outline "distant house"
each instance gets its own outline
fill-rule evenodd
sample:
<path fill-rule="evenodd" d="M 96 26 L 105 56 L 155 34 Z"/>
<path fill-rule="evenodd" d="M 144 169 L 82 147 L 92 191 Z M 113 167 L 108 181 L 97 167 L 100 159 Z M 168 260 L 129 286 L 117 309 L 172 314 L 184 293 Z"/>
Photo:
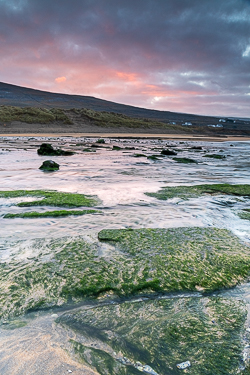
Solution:
<path fill-rule="evenodd" d="M 223 128 L 223 125 L 221 124 L 213 125 L 215 124 L 210 124 L 206 126 L 210 127 L 219 128 Z"/>
<path fill-rule="evenodd" d="M 181 125 L 185 126 L 192 126 L 192 123 L 190 122 L 185 122 L 185 123 Z"/>

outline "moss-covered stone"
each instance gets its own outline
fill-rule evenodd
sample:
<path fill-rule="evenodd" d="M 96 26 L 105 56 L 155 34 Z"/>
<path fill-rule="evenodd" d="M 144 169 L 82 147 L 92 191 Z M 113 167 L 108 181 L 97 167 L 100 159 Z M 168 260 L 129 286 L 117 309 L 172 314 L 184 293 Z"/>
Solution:
<path fill-rule="evenodd" d="M 202 185 L 186 186 L 164 187 L 159 191 L 155 193 L 146 193 L 146 195 L 162 200 L 166 200 L 171 198 L 178 197 L 184 199 L 195 198 L 201 196 L 205 194 L 216 195 L 222 194 L 240 196 L 250 196 L 250 185 L 244 184 L 240 185 L 222 184 L 204 184 Z"/>
<path fill-rule="evenodd" d="M 238 214 L 239 217 L 246 220 L 250 220 L 250 209 L 245 209 L 240 212 Z"/>
<path fill-rule="evenodd" d="M 38 150 L 37 151 L 38 155 L 45 156 L 70 156 L 74 154 L 74 152 L 61 150 L 62 149 L 54 149 L 52 145 L 47 143 L 42 143 Z"/>
<path fill-rule="evenodd" d="M 122 148 L 118 146 L 115 145 L 114 144 L 112 149 L 116 151 L 120 151 Z"/>
<path fill-rule="evenodd" d="M 165 149 L 161 151 L 161 154 L 165 156 L 170 156 L 177 155 L 177 152 L 172 150 L 166 149 Z"/>
<path fill-rule="evenodd" d="M 95 210 L 58 210 L 60 211 L 56 211 L 36 212 L 29 212 L 13 214 L 9 213 L 4 215 L 3 217 L 6 218 L 35 218 L 54 217 L 77 216 L 85 215 L 86 214 L 101 213 L 101 211 Z"/>
<path fill-rule="evenodd" d="M 7 330 L 12 330 L 23 327 L 27 325 L 27 321 L 15 319 L 16 320 L 12 320 L 5 322 L 3 323 L 5 324 L 2 324 L 1 328 Z"/>
<path fill-rule="evenodd" d="M 81 194 L 70 193 L 45 190 L 16 190 L 12 191 L 0 191 L 0 197 L 3 198 L 31 197 L 38 198 L 44 198 L 40 200 L 36 200 L 29 202 L 22 202 L 16 205 L 21 207 L 40 206 L 47 206 L 78 207 L 85 206 L 90 207 L 95 205 L 100 202 L 94 197 L 88 196 Z"/>
<path fill-rule="evenodd" d="M 172 159 L 179 163 L 189 164 L 191 163 L 195 164 L 193 163 L 197 163 L 197 161 L 193 159 L 184 157 L 180 158 L 175 157 Z"/>
<path fill-rule="evenodd" d="M 51 160 L 48 160 L 44 161 L 42 165 L 38 168 L 41 170 L 46 171 L 55 171 L 59 170 L 59 164 Z"/>
<path fill-rule="evenodd" d="M 154 161 L 157 161 L 161 159 L 158 159 L 162 156 L 160 155 L 150 155 L 146 157 L 148 158 L 147 159 Z"/>
<path fill-rule="evenodd" d="M 215 154 L 207 154 L 202 157 L 205 157 L 217 159 L 226 159 L 226 156 L 225 155 Z"/>
<path fill-rule="evenodd" d="M 99 239 L 105 242 L 104 249 L 109 245 L 112 258 L 101 251 L 103 245 L 97 241 L 91 244 L 81 237 L 48 240 L 44 239 L 29 241 L 29 247 L 34 248 L 34 257 L 27 258 L 23 257 L 19 260 L 0 264 L 0 278 L 1 282 L 0 297 L 0 316 L 16 315 L 31 309 L 38 309 L 56 305 L 60 305 L 73 300 L 78 301 L 85 297 L 96 297 L 103 293 L 110 292 L 120 296 L 129 296 L 135 294 L 146 294 L 154 292 L 195 291 L 207 292 L 233 286 L 249 278 L 250 270 L 250 248 L 241 244 L 237 237 L 226 230 L 211 228 L 175 228 L 171 229 L 106 230 L 99 232 Z M 21 250 L 25 245 L 21 242 L 15 246 Z"/>
<path fill-rule="evenodd" d="M 247 262 L 250 260 L 250 248 L 241 244 L 237 237 L 233 236 L 229 231 L 221 229 L 211 228 L 176 228 L 172 229 L 149 229 L 127 230 L 104 230 L 98 233 L 99 240 L 109 241 L 114 244 L 116 248 L 121 250 L 126 253 L 131 257 L 131 273 L 125 276 L 127 282 L 120 286 L 122 291 L 131 293 L 148 288 L 155 290 L 169 291 L 184 290 L 196 290 L 209 291 L 231 286 L 235 285 L 244 279 L 248 278 L 250 267 Z M 140 269 L 141 276 L 138 278 L 135 272 Z"/>
<path fill-rule="evenodd" d="M 128 302 L 112 305 L 105 305 L 86 310 L 79 311 L 75 313 L 66 313 L 56 321 L 77 333 L 78 338 L 83 338 L 84 345 L 75 339 L 72 344 L 79 358 L 103 375 L 110 374 L 139 374 L 139 369 L 143 370 L 143 366 L 149 366 L 159 375 L 175 375 L 180 373 L 176 365 L 181 362 L 189 360 L 191 364 L 191 368 L 183 372 L 198 375 L 236 375 L 239 366 L 242 346 L 241 337 L 246 316 L 246 310 L 242 302 L 227 299 L 211 297 L 213 298 L 187 298 L 152 300 L 137 302 Z"/>
<path fill-rule="evenodd" d="M 101 138 L 97 140 L 96 143 L 103 144 L 105 144 L 105 140 L 102 138 Z"/>

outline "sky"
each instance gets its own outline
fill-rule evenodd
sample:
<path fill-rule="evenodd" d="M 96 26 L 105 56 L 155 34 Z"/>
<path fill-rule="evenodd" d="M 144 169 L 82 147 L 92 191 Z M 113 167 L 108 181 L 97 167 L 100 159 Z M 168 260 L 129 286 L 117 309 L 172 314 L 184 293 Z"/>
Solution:
<path fill-rule="evenodd" d="M 13 84 L 47 91 L 92 96 L 120 103 L 146 108 L 178 112 L 220 116 L 250 117 L 250 0 L 0 0 L 0 81 Z"/>

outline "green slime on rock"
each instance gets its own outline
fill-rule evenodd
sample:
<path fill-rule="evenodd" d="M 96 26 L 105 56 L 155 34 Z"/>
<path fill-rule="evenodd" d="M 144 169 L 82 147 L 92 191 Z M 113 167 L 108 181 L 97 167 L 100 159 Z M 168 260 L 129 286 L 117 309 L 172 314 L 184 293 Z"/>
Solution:
<path fill-rule="evenodd" d="M 195 375 L 235 375 L 239 365 L 243 344 L 241 340 L 246 316 L 246 309 L 242 302 L 217 297 L 164 299 L 159 299 L 136 302 L 128 302 L 112 305 L 105 305 L 83 310 L 73 313 L 68 312 L 57 319 L 57 323 L 76 332 L 76 339 L 71 341 L 74 349 L 79 359 L 96 369 L 101 375 L 114 374 L 118 375 L 129 374 L 139 374 L 136 362 L 149 365 L 155 372 L 161 375 L 175 375 L 180 373 L 176 366 L 179 363 L 187 360 L 191 361 L 191 373 Z M 126 358 L 130 361 L 121 365 L 121 359 Z M 78 337 L 84 337 L 84 341 L 78 342 Z M 94 344 L 98 348 L 92 348 L 90 343 Z"/>
<path fill-rule="evenodd" d="M 16 190 L 14 191 L 0 191 L 0 198 L 5 198 L 28 197 L 33 197 L 37 198 L 39 197 L 44 199 L 35 201 L 27 202 L 22 202 L 16 205 L 20 207 L 41 206 L 52 206 L 75 207 L 79 207 L 84 206 L 91 207 L 99 203 L 98 199 L 95 197 L 88 196 L 81 194 L 70 193 L 54 191 L 44 190 Z"/>
<path fill-rule="evenodd" d="M 3 218 L 34 218 L 53 217 L 64 217 L 73 215 L 74 216 L 78 216 L 87 214 L 100 213 L 102 212 L 98 210 L 60 210 L 58 211 L 36 212 L 28 212 L 15 214 L 11 214 L 9 213 L 3 216 Z"/>
<path fill-rule="evenodd" d="M 176 228 L 172 229 L 107 230 L 103 230 L 97 235 L 105 246 L 109 245 L 112 250 L 112 256 L 99 255 L 102 244 L 98 241 L 90 243 L 81 237 L 67 237 L 59 239 L 39 239 L 28 242 L 33 254 L 37 254 L 30 258 L 21 255 L 21 261 L 17 256 L 15 261 L 0 263 L 0 278 L 1 282 L 0 299 L 0 317 L 20 314 L 29 310 L 61 305 L 73 301 L 77 302 L 86 297 L 97 297 L 107 292 L 111 292 L 119 296 L 126 296 L 159 292 L 188 291 L 195 291 L 208 292 L 234 286 L 249 278 L 250 272 L 250 248 L 240 243 L 239 239 L 226 230 L 213 228 Z M 16 246 L 19 252 L 26 247 L 21 240 Z"/>
<path fill-rule="evenodd" d="M 164 187 L 156 193 L 144 193 L 149 196 L 154 197 L 160 200 L 165 200 L 170 199 L 176 197 L 183 199 L 196 198 L 201 196 L 205 194 L 215 195 L 226 194 L 224 195 L 246 196 L 250 196 L 250 185 L 246 184 L 239 185 L 223 184 L 201 184 L 203 185 L 185 186 L 168 187 Z"/>

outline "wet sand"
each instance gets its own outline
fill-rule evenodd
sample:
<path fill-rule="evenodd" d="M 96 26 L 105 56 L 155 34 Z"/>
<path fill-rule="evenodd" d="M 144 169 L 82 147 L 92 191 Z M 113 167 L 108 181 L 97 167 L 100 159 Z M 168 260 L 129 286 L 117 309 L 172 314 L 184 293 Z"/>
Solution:
<path fill-rule="evenodd" d="M 83 364 L 76 361 L 69 344 L 69 340 L 75 338 L 73 333 L 62 329 L 54 323 L 55 318 L 48 314 L 37 314 L 38 316 L 27 321 L 27 326 L 17 329 L 8 330 L 1 328 L 0 333 L 1 337 L 0 348 L 0 374 L 13 375 L 60 375 L 72 373 L 75 375 L 97 375 L 98 373 Z"/>
<path fill-rule="evenodd" d="M 153 139 L 157 139 L 159 138 L 164 139 L 184 141 L 206 141 L 211 142 L 236 141 L 250 141 L 250 136 L 241 136 L 225 135 L 215 136 L 201 135 L 179 134 L 161 134 L 139 133 L 107 133 L 101 132 L 99 133 L 10 133 L 0 134 L 0 137 L 52 137 L 56 138 L 63 137 L 85 137 L 122 138 L 128 138 L 133 139 L 138 138 Z"/>

